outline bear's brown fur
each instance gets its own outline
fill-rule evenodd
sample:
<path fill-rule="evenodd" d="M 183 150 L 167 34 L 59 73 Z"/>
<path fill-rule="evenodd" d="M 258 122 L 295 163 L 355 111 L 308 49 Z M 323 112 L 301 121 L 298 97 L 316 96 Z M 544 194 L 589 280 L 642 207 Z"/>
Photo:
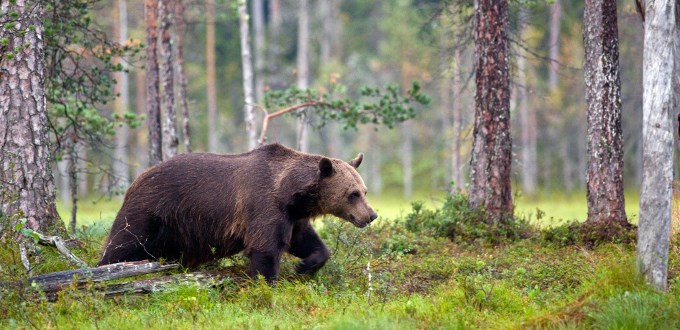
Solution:
<path fill-rule="evenodd" d="M 329 257 L 329 252 L 310 224 L 310 219 L 327 213 L 344 219 L 362 228 L 378 217 L 366 201 L 366 186 L 356 170 L 363 158 L 361 154 L 350 162 L 295 151 L 278 144 L 269 144 L 244 154 L 224 155 L 205 153 L 182 154 L 148 169 L 135 180 L 127 192 L 123 205 L 113 224 L 99 265 L 125 261 L 164 258 L 170 260 L 178 260 L 184 265 L 190 267 L 244 251 L 250 259 L 250 275 L 262 274 L 269 282 L 277 278 L 281 255 L 286 251 L 302 259 L 297 268 L 298 273 L 309 274 L 321 268 Z"/>

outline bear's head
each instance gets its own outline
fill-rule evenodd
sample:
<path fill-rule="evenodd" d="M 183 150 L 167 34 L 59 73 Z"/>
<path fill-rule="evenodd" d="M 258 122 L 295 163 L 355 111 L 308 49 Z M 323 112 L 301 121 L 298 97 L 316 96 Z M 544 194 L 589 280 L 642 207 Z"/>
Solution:
<path fill-rule="evenodd" d="M 377 218 L 378 216 L 375 212 L 369 205 L 366 197 L 367 189 L 361 177 L 356 169 L 361 163 L 363 159 L 363 154 L 359 154 L 356 158 L 348 162 L 337 159 L 322 158 L 319 163 L 319 174 L 320 180 L 319 185 L 320 201 L 320 207 L 324 213 L 333 215 L 341 218 L 351 223 L 360 228 L 364 227 Z"/>

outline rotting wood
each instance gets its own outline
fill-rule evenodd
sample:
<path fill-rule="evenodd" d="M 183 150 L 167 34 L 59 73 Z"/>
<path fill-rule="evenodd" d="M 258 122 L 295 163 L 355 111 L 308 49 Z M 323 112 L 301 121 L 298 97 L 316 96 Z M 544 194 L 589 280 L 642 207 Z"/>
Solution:
<path fill-rule="evenodd" d="M 182 284 L 197 284 L 201 286 L 208 287 L 218 285 L 223 279 L 228 277 L 227 275 L 211 272 L 193 272 L 195 273 L 176 274 L 153 278 L 143 279 L 125 283 L 113 284 L 106 287 L 103 291 L 106 296 L 114 296 L 124 294 L 142 293 L 142 294 L 166 291 L 172 287 Z"/>
<path fill-rule="evenodd" d="M 134 262 L 124 262 L 91 268 L 61 271 L 35 276 L 14 284 L 18 286 L 31 286 L 35 285 L 41 290 L 48 294 L 57 292 L 63 288 L 70 285 L 74 282 L 79 286 L 91 282 L 101 282 L 153 273 L 175 269 L 180 266 L 177 264 L 162 264 L 158 262 L 140 261 Z"/>

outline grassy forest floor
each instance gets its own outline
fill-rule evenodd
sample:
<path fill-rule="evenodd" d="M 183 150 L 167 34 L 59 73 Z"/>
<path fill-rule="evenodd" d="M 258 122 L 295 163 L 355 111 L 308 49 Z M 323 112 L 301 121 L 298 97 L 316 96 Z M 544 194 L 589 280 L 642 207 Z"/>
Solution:
<path fill-rule="evenodd" d="M 463 196 L 440 197 L 411 205 L 395 197 L 372 200 L 383 218 L 367 229 L 359 230 L 336 219 L 318 219 L 320 234 L 332 252 L 332 257 L 313 279 L 294 276 L 295 257 L 284 257 L 279 284 L 273 288 L 260 281 L 252 281 L 243 276 L 247 261 L 242 257 L 226 259 L 213 266 L 226 269 L 234 275 L 214 286 L 178 285 L 170 291 L 145 295 L 124 295 L 108 298 L 94 288 L 79 290 L 73 288 L 63 291 L 56 302 L 47 302 L 32 287 L 21 290 L 0 288 L 0 328 L 21 328 L 184 329 L 241 328 L 322 329 L 507 328 L 566 328 L 667 329 L 680 328 L 680 255 L 679 212 L 674 213 L 675 228 L 670 255 L 669 292 L 660 293 L 647 286 L 635 270 L 634 236 L 629 233 L 614 239 L 614 243 L 584 238 L 568 224 L 547 229 L 542 221 L 564 217 L 545 209 L 546 215 L 522 213 L 508 226 L 477 226 L 480 214 L 467 209 Z M 86 244 L 73 251 L 91 264 L 96 264 L 107 227 L 98 223 L 111 221 L 120 202 L 100 201 L 95 207 L 82 203 L 80 239 Z M 0 283 L 26 276 L 18 259 L 18 249 L 12 241 L 4 241 L 0 250 Z M 40 251 L 36 274 L 73 268 L 47 247 Z M 585 210 L 585 199 L 581 205 L 568 198 L 553 198 L 553 208 Z M 518 198 L 518 210 L 531 210 L 551 202 L 538 200 L 524 205 Z M 628 198 L 628 216 L 638 213 Z"/>

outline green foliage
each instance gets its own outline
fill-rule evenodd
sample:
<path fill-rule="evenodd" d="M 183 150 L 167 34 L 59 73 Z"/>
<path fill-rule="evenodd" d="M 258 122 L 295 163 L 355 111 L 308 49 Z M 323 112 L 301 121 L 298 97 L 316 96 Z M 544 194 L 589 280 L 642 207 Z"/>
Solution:
<path fill-rule="evenodd" d="M 116 83 L 111 74 L 126 70 L 120 62 L 134 60 L 142 50 L 142 46 L 131 41 L 126 44 L 118 44 L 110 40 L 102 29 L 93 23 L 91 10 L 94 4 L 89 0 L 78 0 L 56 1 L 51 0 L 46 3 L 46 16 L 44 20 L 44 30 L 46 69 L 45 92 L 49 105 L 48 117 L 56 140 L 57 152 L 61 152 L 76 141 L 87 141 L 91 146 L 102 145 L 107 138 L 115 135 L 115 125 L 128 125 L 134 128 L 140 126 L 141 120 L 133 113 L 129 112 L 121 116 L 106 117 L 99 108 L 117 97 L 113 92 L 113 87 Z"/>
<path fill-rule="evenodd" d="M 467 196 L 456 193 L 447 196 L 441 208 L 435 211 L 424 209 L 422 203 L 412 203 L 413 211 L 405 217 L 404 226 L 411 231 L 431 235 L 446 237 L 457 243 L 466 244 L 472 244 L 479 242 L 494 245 L 530 236 L 533 230 L 525 219 L 513 216 L 505 221 L 489 221 L 489 217 L 484 210 L 469 208 Z"/>
<path fill-rule="evenodd" d="M 383 88 L 364 86 L 357 91 L 358 99 L 347 96 L 347 87 L 333 82 L 328 89 L 301 89 L 296 86 L 283 90 L 268 91 L 265 95 L 264 104 L 265 108 L 279 110 L 303 104 L 310 104 L 307 108 L 312 109 L 319 119 L 314 123 L 314 127 L 321 128 L 329 121 L 336 121 L 342 124 L 345 129 L 350 128 L 356 129 L 359 124 L 372 124 L 392 128 L 397 124 L 416 117 L 415 105 L 427 105 L 431 102 L 431 98 L 423 93 L 419 82 L 415 81 L 405 95 L 401 95 L 399 87 L 391 83 Z M 299 116 L 301 112 L 293 112 L 293 114 Z"/>
<path fill-rule="evenodd" d="M 579 245 L 591 247 L 611 242 L 618 243 L 632 243 L 636 241 L 636 227 L 627 223 L 623 224 L 612 222 L 594 223 L 574 221 L 570 221 L 561 225 L 550 227 L 542 231 L 543 241 L 547 243 L 556 244 L 563 246 L 570 245 Z"/>

